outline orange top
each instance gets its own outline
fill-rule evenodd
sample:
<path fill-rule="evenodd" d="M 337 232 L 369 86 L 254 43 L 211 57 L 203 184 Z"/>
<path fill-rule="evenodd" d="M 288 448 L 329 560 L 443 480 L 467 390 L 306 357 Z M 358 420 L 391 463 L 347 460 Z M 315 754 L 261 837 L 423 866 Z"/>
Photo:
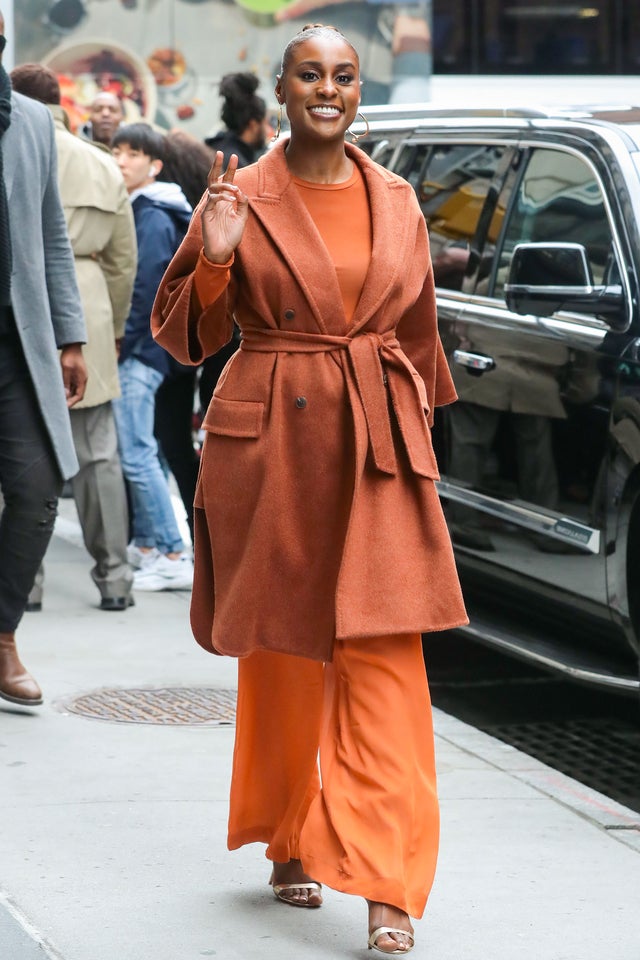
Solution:
<path fill-rule="evenodd" d="M 327 248 L 335 267 L 342 296 L 347 324 L 351 321 L 364 284 L 372 253 L 372 229 L 369 202 L 366 186 L 359 167 L 355 164 L 349 180 L 335 184 L 316 184 L 293 177 L 294 182 Z M 194 276 L 195 291 L 200 304 L 208 304 L 220 294 L 220 276 L 232 265 L 233 257 L 225 265 L 211 264 L 201 252 Z"/>
<path fill-rule="evenodd" d="M 309 182 L 296 177 L 292 178 L 327 248 L 335 267 L 344 305 L 347 324 L 351 322 L 364 284 L 371 257 L 372 247 L 372 230 L 368 196 L 364 179 L 358 167 L 355 163 L 349 180 L 335 184 L 321 184 Z"/>

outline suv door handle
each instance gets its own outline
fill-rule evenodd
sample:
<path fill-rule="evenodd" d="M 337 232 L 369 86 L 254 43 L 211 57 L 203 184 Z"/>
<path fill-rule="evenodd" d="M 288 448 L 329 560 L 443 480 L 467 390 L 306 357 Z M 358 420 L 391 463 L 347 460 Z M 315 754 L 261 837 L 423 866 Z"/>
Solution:
<path fill-rule="evenodd" d="M 453 358 L 454 362 L 469 369 L 478 375 L 491 370 L 495 368 L 496 364 L 493 358 L 487 355 L 457 349 L 453 351 Z"/>

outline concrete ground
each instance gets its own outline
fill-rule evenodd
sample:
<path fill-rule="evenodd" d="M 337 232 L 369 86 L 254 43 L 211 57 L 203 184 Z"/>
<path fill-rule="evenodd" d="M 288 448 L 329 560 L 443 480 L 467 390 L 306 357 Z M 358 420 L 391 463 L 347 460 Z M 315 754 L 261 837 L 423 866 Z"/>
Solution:
<path fill-rule="evenodd" d="M 366 908 L 360 900 L 328 890 L 321 911 L 294 910 L 276 902 L 267 883 L 269 869 L 257 844 L 229 854 L 225 845 L 227 794 L 233 738 L 233 726 L 172 726 L 87 719 L 69 712 L 65 705 L 75 696 L 99 689 L 167 686 L 235 688 L 235 664 L 230 660 L 208 656 L 190 639 L 187 593 L 138 594 L 136 606 L 123 614 L 99 612 L 87 556 L 78 542 L 71 503 L 66 501 L 47 561 L 43 613 L 26 615 L 18 637 L 23 659 L 45 689 L 45 706 L 27 711 L 0 700 L 0 814 L 0 960 L 198 960 L 203 957 L 249 960 L 366 957 Z M 415 957 L 436 960 L 640 960 L 640 816 L 451 717 L 435 712 L 442 819 L 441 859 L 425 919 L 416 923 Z"/>

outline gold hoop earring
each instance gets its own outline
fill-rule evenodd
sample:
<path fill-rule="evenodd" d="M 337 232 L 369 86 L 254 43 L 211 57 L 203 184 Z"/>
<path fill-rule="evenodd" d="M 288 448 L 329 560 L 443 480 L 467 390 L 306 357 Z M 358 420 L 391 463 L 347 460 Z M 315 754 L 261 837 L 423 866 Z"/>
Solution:
<path fill-rule="evenodd" d="M 282 122 L 282 104 L 279 104 L 277 118 L 277 124 L 276 131 L 271 141 L 272 143 L 278 140 L 281 132 Z"/>
<path fill-rule="evenodd" d="M 366 130 L 360 134 L 353 134 L 349 129 L 347 132 L 351 138 L 351 142 L 355 144 L 362 138 L 367 136 L 370 132 L 370 126 L 368 121 L 366 117 L 363 113 L 359 111 L 356 117 L 361 117 L 366 126 Z"/>

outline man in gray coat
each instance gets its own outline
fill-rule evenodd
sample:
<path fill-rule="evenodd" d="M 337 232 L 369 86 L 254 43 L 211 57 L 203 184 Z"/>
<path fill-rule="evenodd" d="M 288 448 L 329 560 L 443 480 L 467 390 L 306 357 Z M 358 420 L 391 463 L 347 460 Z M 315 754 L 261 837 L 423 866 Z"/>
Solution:
<path fill-rule="evenodd" d="M 101 595 L 100 608 L 107 611 L 123 611 L 132 603 L 131 590 L 133 575 L 127 557 L 128 529 L 127 501 L 111 401 L 120 395 L 116 346 L 123 334 L 130 307 L 137 266 L 137 248 L 133 212 L 121 173 L 109 152 L 72 134 L 68 129 L 57 76 L 39 62 L 18 65 L 11 73 L 12 89 L 47 105 L 54 119 L 60 194 L 75 261 L 76 273 L 87 330 L 87 342 L 83 351 L 89 374 L 85 398 L 70 411 L 73 437 L 80 468 L 71 483 L 86 548 L 95 562 L 91 575 Z M 42 602 L 42 577 L 37 577 L 29 599 L 29 609 L 38 609 Z"/>
<path fill-rule="evenodd" d="M 53 121 L 46 106 L 13 93 L 1 57 L 5 46 L 4 19 L 0 11 L 0 484 L 6 505 L 0 520 L 0 697 L 11 702 L 31 706 L 43 702 L 39 686 L 23 666 L 16 650 L 15 632 L 23 614 L 31 587 L 52 534 L 62 482 L 78 470 L 67 410 L 83 397 L 87 375 L 81 347 L 86 337 L 72 254 L 59 195 Z"/>

